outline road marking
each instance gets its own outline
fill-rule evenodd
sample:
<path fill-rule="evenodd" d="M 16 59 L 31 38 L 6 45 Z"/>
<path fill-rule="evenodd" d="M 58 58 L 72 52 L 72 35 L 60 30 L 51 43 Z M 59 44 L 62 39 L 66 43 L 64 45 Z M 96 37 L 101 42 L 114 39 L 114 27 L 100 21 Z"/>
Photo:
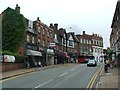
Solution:
<path fill-rule="evenodd" d="M 37 73 L 35 72 L 30 72 L 32 73 L 28 73 L 30 74 Z"/>
<path fill-rule="evenodd" d="M 86 90 L 92 90 L 91 89 L 92 88 L 95 81 L 97 77 L 100 72 L 100 70 L 101 70 L 103 65 L 100 65 L 102 66 L 98 68 L 98 69 L 88 84 L 86 88 Z M 90 88 L 90 89 L 89 89 L 89 88 Z"/>
<path fill-rule="evenodd" d="M 66 72 L 60 75 L 58 76 L 60 77 L 65 75 L 69 72 Z"/>
<path fill-rule="evenodd" d="M 48 81 L 41 84 L 33 88 L 36 88 L 37 88 L 42 86 L 54 80 L 52 79 L 48 80 Z M 35 89 L 31 89 L 33 90 Z"/>
<path fill-rule="evenodd" d="M 21 75 L 20 75 L 9 78 L 8 79 L 0 80 L 0 82 L 4 82 L 12 79 L 16 79 L 15 78 L 23 76 L 25 74 Z"/>
<path fill-rule="evenodd" d="M 74 71 L 76 69 L 72 69 L 69 71 Z"/>

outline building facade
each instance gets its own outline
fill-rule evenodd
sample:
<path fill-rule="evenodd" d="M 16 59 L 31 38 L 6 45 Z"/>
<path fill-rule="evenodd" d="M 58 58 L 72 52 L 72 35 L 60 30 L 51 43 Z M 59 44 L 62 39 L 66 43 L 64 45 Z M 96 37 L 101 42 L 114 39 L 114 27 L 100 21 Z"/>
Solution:
<path fill-rule="evenodd" d="M 85 32 L 84 30 L 82 35 L 76 35 L 78 38 L 80 42 L 79 45 L 80 55 L 92 55 L 92 45 L 91 40 L 92 42 L 92 36 L 85 33 Z"/>
<path fill-rule="evenodd" d="M 103 60 L 103 38 L 97 34 L 93 34 L 92 37 L 92 50 L 93 54 L 95 57 L 95 58 L 98 62 Z"/>
<path fill-rule="evenodd" d="M 120 65 L 120 1 L 118 0 L 118 2 L 117 2 L 114 14 L 111 26 L 112 30 L 110 36 L 110 48 L 113 52 L 112 56 L 112 60 L 119 63 L 119 67 Z"/>

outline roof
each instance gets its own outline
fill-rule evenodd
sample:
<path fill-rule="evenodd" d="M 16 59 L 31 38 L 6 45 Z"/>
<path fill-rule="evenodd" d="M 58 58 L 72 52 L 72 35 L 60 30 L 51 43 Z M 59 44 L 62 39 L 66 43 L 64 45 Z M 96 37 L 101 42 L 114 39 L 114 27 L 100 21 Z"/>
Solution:
<path fill-rule="evenodd" d="M 65 33 L 66 35 L 66 30 L 62 28 L 61 27 L 58 31 L 58 35 L 62 36 L 63 38 Z"/>
<path fill-rule="evenodd" d="M 118 10 L 120 6 L 120 1 L 119 3 L 120 0 L 117 1 L 119 2 L 117 2 L 114 14 L 111 26 L 112 29 L 114 25 L 115 20 L 116 22 L 118 12 L 120 11 Z"/>
<path fill-rule="evenodd" d="M 70 36 L 71 34 L 74 40 L 74 42 L 79 42 L 79 40 L 75 34 L 73 33 L 75 32 L 71 32 L 67 33 L 67 38 L 71 37 Z"/>

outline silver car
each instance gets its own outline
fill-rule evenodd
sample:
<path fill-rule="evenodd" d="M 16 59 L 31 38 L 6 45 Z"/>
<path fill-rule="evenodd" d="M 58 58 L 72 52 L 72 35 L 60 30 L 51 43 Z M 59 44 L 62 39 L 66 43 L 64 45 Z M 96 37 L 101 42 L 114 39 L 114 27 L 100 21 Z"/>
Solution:
<path fill-rule="evenodd" d="M 89 59 L 88 64 L 87 62 L 87 66 L 97 66 L 97 62 L 93 59 Z"/>

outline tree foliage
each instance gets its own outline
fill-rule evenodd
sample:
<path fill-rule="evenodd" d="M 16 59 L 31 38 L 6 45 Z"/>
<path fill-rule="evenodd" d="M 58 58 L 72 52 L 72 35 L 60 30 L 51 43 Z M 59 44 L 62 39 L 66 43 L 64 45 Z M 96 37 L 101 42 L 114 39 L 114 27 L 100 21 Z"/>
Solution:
<path fill-rule="evenodd" d="M 7 50 L 15 53 L 15 51 L 16 53 L 21 43 L 24 39 L 26 26 L 26 22 L 24 16 L 20 14 L 14 10 L 10 8 L 8 8 L 4 11 L 3 15 L 2 24 L 2 50 Z"/>

